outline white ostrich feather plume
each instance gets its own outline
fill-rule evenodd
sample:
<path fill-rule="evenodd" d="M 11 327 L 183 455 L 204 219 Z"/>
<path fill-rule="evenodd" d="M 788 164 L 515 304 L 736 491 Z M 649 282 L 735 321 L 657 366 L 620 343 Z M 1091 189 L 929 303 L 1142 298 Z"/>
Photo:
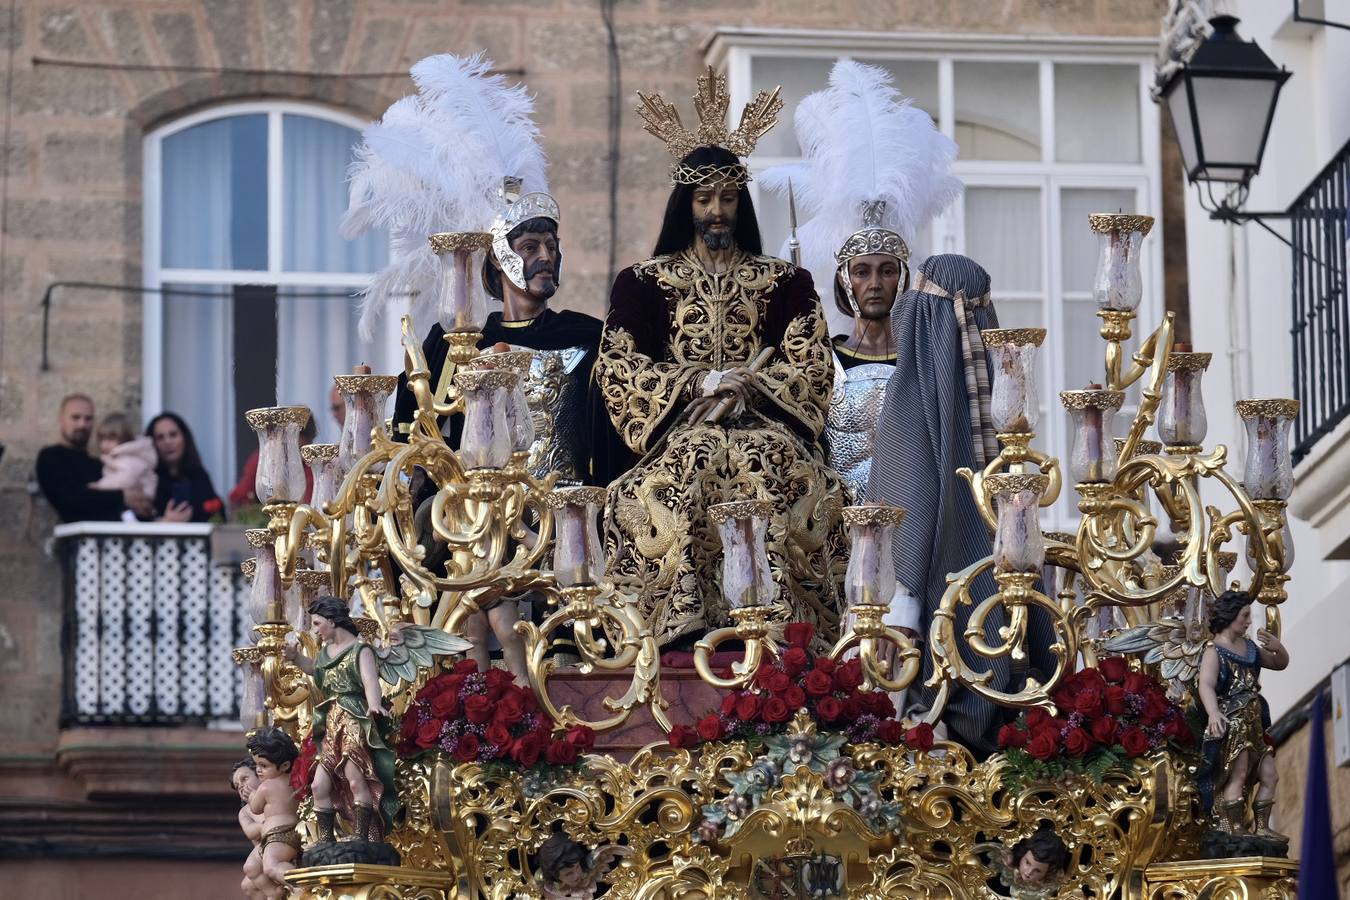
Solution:
<path fill-rule="evenodd" d="M 897 232 L 911 248 L 918 232 L 962 193 L 961 181 L 950 173 L 958 149 L 955 143 L 938 131 L 928 114 L 916 107 L 893 86 L 890 73 L 881 68 L 842 58 L 831 70 L 828 87 L 804 98 L 795 111 L 794 128 L 805 159 L 801 162 L 772 168 L 757 176 L 761 184 L 786 197 L 790 180 L 802 225 L 798 229 L 803 266 L 811 270 L 821 291 L 833 279 L 836 266 L 834 255 L 846 239 L 861 228 L 863 204 L 884 200 L 885 210 L 880 226 Z"/>
<path fill-rule="evenodd" d="M 390 230 L 391 262 L 372 277 L 361 304 L 360 332 L 368 340 L 381 313 L 411 294 L 414 317 L 420 327 L 434 319 L 437 260 L 426 242 L 431 233 L 487 231 L 501 211 L 500 190 L 504 176 L 521 177 L 524 191 L 547 191 L 547 163 L 533 118 L 534 103 L 524 86 L 509 86 L 503 76 L 491 74 L 493 63 L 480 54 L 467 58 L 444 53 L 421 60 L 410 70 L 419 93 L 393 103 L 380 121 L 366 129 L 349 172 L 349 206 L 340 228 L 348 240 L 375 228 Z"/>

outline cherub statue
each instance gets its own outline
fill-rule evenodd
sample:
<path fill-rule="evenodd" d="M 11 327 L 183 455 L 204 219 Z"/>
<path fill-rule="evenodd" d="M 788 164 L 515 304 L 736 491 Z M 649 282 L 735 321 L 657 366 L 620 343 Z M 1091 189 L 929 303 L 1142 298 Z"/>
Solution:
<path fill-rule="evenodd" d="M 1219 831 L 1234 835 L 1251 834 L 1269 841 L 1287 842 L 1289 838 L 1270 828 L 1269 823 L 1278 776 L 1275 761 L 1264 736 L 1271 723 L 1268 705 L 1260 694 L 1259 673 L 1262 668 L 1284 670 L 1289 664 L 1289 653 L 1276 636 L 1262 628 L 1257 630 L 1255 643 L 1246 637 L 1251 624 L 1251 595 L 1232 589 L 1219 596 L 1210 610 L 1209 626 L 1214 637 L 1201 658 L 1197 692 L 1208 718 L 1202 751 L 1207 765 L 1200 784 L 1202 796 L 1211 797 Z M 1247 830 L 1245 809 L 1253 785 L 1253 831 Z"/>
<path fill-rule="evenodd" d="M 621 858 L 631 855 L 631 848 L 613 844 L 602 846 L 591 855 L 584 845 L 571 839 L 565 833 L 559 832 L 551 836 L 541 847 L 538 853 L 538 869 L 543 900 L 592 900 L 602 880 Z"/>
<path fill-rule="evenodd" d="M 251 900 L 261 900 L 265 895 L 258 890 L 255 882 L 262 874 L 262 865 L 260 843 L 262 835 L 262 818 L 254 814 L 249 807 L 250 796 L 260 783 L 253 758 L 249 757 L 236 762 L 231 772 L 231 785 L 238 793 L 241 803 L 238 820 L 245 837 L 253 844 L 252 849 L 243 866 L 243 878 L 240 887 L 245 897 Z"/>
<path fill-rule="evenodd" d="M 312 627 L 322 646 L 313 663 L 297 653 L 288 653 L 288 658 L 314 677 L 316 700 L 311 736 L 317 748 L 312 787 L 320 843 L 333 843 L 337 814 L 353 824 L 353 841 L 381 843 L 398 818 L 402 808 L 394 785 L 395 756 L 382 734 L 378 717 L 387 717 L 380 684 L 382 678 L 391 684 L 414 681 L 419 668 L 431 666 L 436 656 L 464 652 L 470 645 L 466 640 L 433 628 L 414 625 L 395 626 L 387 646 L 380 649 L 362 640 L 343 600 L 325 595 L 309 606 Z"/>
<path fill-rule="evenodd" d="M 980 844 L 974 849 L 987 855 L 987 864 L 1015 900 L 1042 900 L 1056 896 L 1070 863 L 1069 849 L 1049 822 L 1042 822 L 1035 833 L 1018 841 L 1010 850 L 997 843 Z"/>
<path fill-rule="evenodd" d="M 261 853 L 261 874 L 252 881 L 257 895 L 273 900 L 280 900 L 287 894 L 283 875 L 294 866 L 301 849 L 301 839 L 296 827 L 298 823 L 298 802 L 289 781 L 291 767 L 299 755 L 299 749 L 289 735 L 277 728 L 266 728 L 255 732 L 248 738 L 247 747 L 256 768 L 259 783 L 251 792 L 248 803 L 248 810 L 260 818 L 261 840 L 259 846 Z"/>

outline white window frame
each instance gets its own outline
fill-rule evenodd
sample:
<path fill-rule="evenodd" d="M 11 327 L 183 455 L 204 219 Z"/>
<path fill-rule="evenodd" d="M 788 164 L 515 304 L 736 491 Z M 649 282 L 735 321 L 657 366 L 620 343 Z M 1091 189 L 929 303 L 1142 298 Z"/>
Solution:
<path fill-rule="evenodd" d="M 354 293 L 367 284 L 371 273 L 300 272 L 283 270 L 283 115 L 294 114 L 328 121 L 362 132 L 370 121 L 319 104 L 276 100 L 221 104 L 179 118 L 147 134 L 143 140 L 143 285 L 150 289 L 143 296 L 142 355 L 142 417 L 147 419 L 163 408 L 163 296 L 158 290 L 165 283 L 211 286 L 253 284 L 279 287 L 351 287 Z M 267 174 L 268 266 L 265 270 L 171 268 L 161 266 L 162 151 L 164 139 L 194 126 L 224 118 L 259 114 L 268 115 L 268 170 Z M 376 371 L 401 372 L 400 336 L 397 316 L 383 316 L 374 342 L 380 357 L 371 361 Z"/>
<path fill-rule="evenodd" d="M 1066 383 L 1062 300 L 1088 298 L 1087 293 L 1066 293 L 1062 286 L 1060 210 L 1062 190 L 1076 188 L 1134 190 L 1138 210 L 1153 213 L 1156 222 L 1143 251 L 1144 296 L 1134 327 L 1136 335 L 1149 333 L 1164 316 L 1163 246 L 1159 109 L 1150 96 L 1155 39 L 1079 36 L 1030 37 L 1003 35 L 837 32 L 743 28 L 720 29 L 705 47 L 705 61 L 727 73 L 732 117 L 751 99 L 752 62 L 756 56 L 836 59 L 845 56 L 873 59 L 934 60 L 938 67 L 938 128 L 954 138 L 954 63 L 968 61 L 1034 63 L 1040 67 L 1041 159 L 1037 161 L 957 160 L 952 170 L 969 187 L 1034 187 L 1042 191 L 1042 291 L 1019 292 L 995 289 L 995 299 L 1040 299 L 1045 303 L 1047 339 L 1042 355 L 1041 411 L 1037 446 L 1066 458 L 1069 421 L 1057 399 L 1060 390 L 1083 387 Z M 1109 64 L 1137 66 L 1139 71 L 1140 158 L 1138 163 L 1080 163 L 1055 161 L 1054 68 L 1056 64 Z M 932 224 L 932 243 L 937 252 L 965 253 L 964 204 L 957 202 Z M 1064 530 L 1078 518 L 1075 503 L 1067 489 L 1043 521 L 1047 530 Z M 795 160 L 791 157 L 751 157 L 752 172 Z M 785 110 L 778 127 L 790 127 L 792 110 Z M 759 202 L 759 185 L 751 181 L 752 198 Z"/>

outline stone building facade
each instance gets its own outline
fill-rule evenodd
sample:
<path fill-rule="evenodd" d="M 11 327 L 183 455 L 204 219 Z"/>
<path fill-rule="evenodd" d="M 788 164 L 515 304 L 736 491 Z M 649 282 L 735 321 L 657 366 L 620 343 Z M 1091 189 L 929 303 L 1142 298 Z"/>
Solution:
<path fill-rule="evenodd" d="M 684 99 L 722 29 L 814 40 L 822 46 L 903 35 L 909 46 L 940 45 L 958 58 L 987 44 L 1075 47 L 1078 40 L 1137 52 L 1157 34 L 1163 0 L 837 0 L 744 0 L 729 7 L 723 0 L 109 0 L 100 2 L 20 0 L 0 12 L 0 46 L 6 49 L 0 291 L 0 581 L 0 682 L 8 728 L 0 744 L 0 877 L 14 896 L 177 898 L 186 884 L 200 900 L 237 896 L 237 866 L 247 851 L 236 829 L 226 770 L 239 751 L 239 734 L 194 728 L 62 728 L 62 577 L 48 547 L 53 514 L 29 493 L 36 452 L 56 437 L 55 411 L 62 396 L 77 391 L 91 394 L 99 410 L 154 414 L 143 407 L 144 284 L 145 140 L 156 128 L 222 103 L 294 100 L 369 121 L 411 88 L 400 72 L 428 53 L 486 51 L 502 69 L 518 73 L 535 93 L 555 191 L 565 215 L 566 283 L 558 298 L 592 313 L 603 313 L 611 252 L 620 265 L 647 254 L 668 189 L 666 148 L 640 131 L 630 98 L 638 87 Z M 611 49 L 601 7 L 610 10 L 624 110 L 614 184 L 608 168 Z M 1184 245 L 1167 240 L 1169 305 L 1184 311 Z M 1153 198 L 1171 196 L 1178 184 L 1167 159 L 1174 142 L 1145 133 L 1144 157 L 1162 156 L 1169 184 L 1149 184 Z M 1183 234 L 1179 217 L 1165 222 L 1170 237 Z M 48 287 L 69 281 L 105 285 L 100 288 Z M 615 227 L 609 218 L 611 186 L 617 194 Z"/>

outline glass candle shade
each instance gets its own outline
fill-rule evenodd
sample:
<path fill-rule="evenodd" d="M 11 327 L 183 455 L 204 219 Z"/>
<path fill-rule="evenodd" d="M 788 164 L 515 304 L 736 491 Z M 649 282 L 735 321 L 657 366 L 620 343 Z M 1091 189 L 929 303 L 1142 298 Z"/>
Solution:
<path fill-rule="evenodd" d="M 338 462 L 338 444 L 311 444 L 301 448 L 300 453 L 302 459 L 311 472 L 313 484 L 310 501 L 312 507 L 322 511 L 324 506 L 336 497 L 342 478 L 341 468 Z"/>
<path fill-rule="evenodd" d="M 501 468 L 509 463 L 514 448 L 507 417 L 510 392 L 514 390 L 519 380 L 515 372 L 493 369 L 460 371 L 453 376 L 454 385 L 462 393 L 465 403 L 465 415 L 459 455 L 465 468 Z"/>
<path fill-rule="evenodd" d="M 1286 515 L 1281 532 L 1281 539 L 1283 546 L 1283 555 L 1279 567 L 1281 573 L 1287 573 L 1291 570 L 1295 557 L 1294 539 L 1288 518 Z M 1247 536 L 1246 541 L 1245 556 L 1248 567 L 1255 572 L 1257 565 L 1257 556 L 1252 536 Z"/>
<path fill-rule="evenodd" d="M 259 726 L 259 718 L 265 709 L 265 686 L 259 664 L 254 662 L 243 662 L 243 687 L 239 712 L 239 723 L 246 732 L 251 731 Z"/>
<path fill-rule="evenodd" d="M 777 596 L 778 588 L 773 581 L 765 544 L 768 522 L 772 509 L 770 502 L 757 500 L 716 504 L 706 508 L 710 520 L 717 526 L 723 547 L 722 576 L 723 595 L 730 609 L 770 605 Z"/>
<path fill-rule="evenodd" d="M 492 239 L 491 234 L 476 232 L 449 232 L 430 235 L 429 242 L 440 263 L 437 284 L 437 310 L 439 323 L 446 332 L 481 333 L 487 317 L 488 301 L 481 273 Z"/>
<path fill-rule="evenodd" d="M 525 389 L 528 376 L 536 354 L 527 350 L 485 353 L 474 361 L 472 368 L 505 370 L 515 373 L 518 379 L 516 386 L 511 390 L 506 409 L 507 425 L 511 438 L 512 448 L 515 453 L 528 452 L 534 442 L 535 428 Z"/>
<path fill-rule="evenodd" d="M 397 385 L 397 377 L 369 374 L 369 367 L 359 366 L 354 374 L 335 376 L 334 383 L 340 393 L 344 395 L 347 411 L 339 444 L 338 458 L 341 472 L 346 473 L 370 450 L 374 428 L 384 428 L 383 409 L 386 401 Z"/>
<path fill-rule="evenodd" d="M 896 588 L 896 577 L 893 559 L 893 533 L 904 517 L 905 511 L 898 507 L 874 504 L 845 507 L 842 511 L 843 521 L 849 528 L 850 552 L 844 588 L 848 606 L 865 605 L 889 606 Z"/>
<path fill-rule="evenodd" d="M 1153 225 L 1153 217 L 1127 214 L 1092 214 L 1089 219 L 1092 230 L 1098 235 L 1098 250 L 1097 265 L 1093 283 L 1093 296 L 1099 309 L 1132 312 L 1136 310 L 1142 298 L 1142 279 L 1140 267 L 1142 241 Z"/>
<path fill-rule="evenodd" d="M 1091 388 L 1084 390 L 1060 392 L 1061 401 L 1072 418 L 1073 438 L 1068 465 L 1069 474 L 1075 483 L 1109 482 L 1114 477 L 1118 468 L 1112 433 L 1115 414 L 1124 402 L 1124 392 Z"/>
<path fill-rule="evenodd" d="M 256 551 L 254 559 L 255 564 L 248 604 L 249 616 L 254 624 L 262 624 L 273 620 L 273 612 L 279 617 L 284 609 L 285 593 L 282 587 L 271 531 L 264 529 L 249 529 L 244 533 L 248 542 Z"/>
<path fill-rule="evenodd" d="M 603 547 L 598 531 L 598 515 L 605 502 L 607 489 L 594 487 L 567 487 L 554 490 L 546 496 L 546 502 L 554 511 L 555 540 L 553 554 L 553 570 L 561 587 L 596 584 L 605 579 L 606 563 Z"/>
<path fill-rule="evenodd" d="M 986 479 L 985 485 L 995 498 L 997 521 L 993 544 L 993 561 L 998 572 L 1040 573 L 1045 559 L 1045 544 L 1039 521 L 1039 502 L 1050 484 L 1048 476 L 1037 474 L 995 474 Z"/>
<path fill-rule="evenodd" d="M 1299 401 L 1290 399 L 1247 399 L 1236 402 L 1236 408 L 1246 427 L 1246 454 L 1244 474 L 1244 487 L 1251 499 L 1287 500 L 1292 492 L 1293 479 L 1289 440 L 1289 434 L 1292 422 L 1299 409 Z"/>
<path fill-rule="evenodd" d="M 259 443 L 259 454 L 254 486 L 257 499 L 263 503 L 300 501 L 303 497 L 306 485 L 299 438 L 300 431 L 311 417 L 309 408 L 301 406 L 252 409 L 245 413 L 245 420 L 256 433 Z"/>
<path fill-rule="evenodd" d="M 989 329 L 981 332 L 993 370 L 993 380 L 991 386 L 991 417 L 998 434 L 1019 433 L 1033 433 L 1037 424 L 1039 396 L 1035 368 L 1037 351 L 1045 336 L 1045 329 L 1028 328 L 1024 329 Z"/>
<path fill-rule="evenodd" d="M 1202 377 L 1211 360 L 1211 353 L 1173 352 L 1168 358 L 1157 422 L 1157 434 L 1167 446 L 1201 446 L 1207 433 L 1207 421 L 1202 390 Z"/>
<path fill-rule="evenodd" d="M 296 632 L 308 631 L 310 622 L 309 608 L 318 597 L 327 593 L 330 580 L 330 573 L 309 569 L 301 569 L 296 571 L 293 585 L 287 596 L 287 620 Z"/>

